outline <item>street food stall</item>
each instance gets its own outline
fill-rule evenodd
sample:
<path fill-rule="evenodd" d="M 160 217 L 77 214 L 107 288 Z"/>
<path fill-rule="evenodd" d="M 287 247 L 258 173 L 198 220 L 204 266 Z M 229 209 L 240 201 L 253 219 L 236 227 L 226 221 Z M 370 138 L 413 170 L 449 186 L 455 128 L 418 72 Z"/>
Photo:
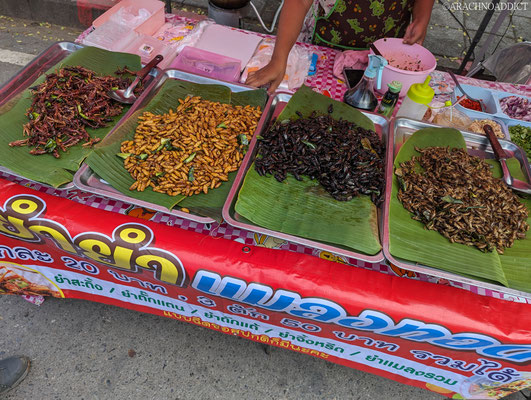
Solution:
<path fill-rule="evenodd" d="M 531 181 L 530 87 L 459 77 L 459 90 L 446 72 L 430 70 L 430 87 L 436 96 L 421 119 L 396 116 L 405 100 L 399 99 L 391 116 L 355 109 L 341 101 L 348 86 L 334 74 L 334 63 L 341 53 L 328 48 L 298 42 L 285 82 L 274 94 L 244 85 L 245 76 L 271 48 L 273 38 L 163 13 L 163 8 L 146 9 L 149 17 L 128 28 L 112 21 L 113 13 L 106 13 L 74 43 L 55 43 L 0 89 L 0 236 L 0 293 L 22 295 L 34 300 L 42 296 L 84 299 L 163 316 L 338 363 L 432 391 L 454 399 L 498 398 L 531 386 L 531 268 L 530 199 L 525 185 Z M 238 53 L 211 51 L 227 43 L 238 43 Z"/>

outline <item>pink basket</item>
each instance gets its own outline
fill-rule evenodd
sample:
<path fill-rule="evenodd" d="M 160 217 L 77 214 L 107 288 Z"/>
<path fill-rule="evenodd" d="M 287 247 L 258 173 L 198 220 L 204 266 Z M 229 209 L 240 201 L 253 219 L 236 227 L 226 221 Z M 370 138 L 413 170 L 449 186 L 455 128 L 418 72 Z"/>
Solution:
<path fill-rule="evenodd" d="M 400 93 L 400 97 L 405 96 L 410 86 L 415 83 L 423 83 L 426 78 L 431 72 L 435 70 L 437 63 L 434 55 L 427 49 L 417 44 L 411 45 L 404 44 L 402 38 L 384 38 L 373 42 L 376 47 L 388 61 L 391 64 L 384 67 L 382 75 L 381 87 L 378 91 L 382 93 L 386 92 L 388 88 L 387 85 L 395 80 L 402 82 L 402 89 Z M 417 70 L 410 70 L 398 68 L 393 65 L 399 65 L 406 68 L 418 62 Z M 372 49 L 369 53 L 373 54 Z"/>
<path fill-rule="evenodd" d="M 137 12 L 141 9 L 145 9 L 149 11 L 151 15 L 148 19 L 135 28 L 135 32 L 150 36 L 154 35 L 165 23 L 165 18 L 164 9 L 165 5 L 162 1 L 154 0 L 122 0 L 96 19 L 94 20 L 93 25 L 96 28 L 102 25 L 109 20 L 112 15 L 116 13 L 122 8 L 130 7 Z"/>

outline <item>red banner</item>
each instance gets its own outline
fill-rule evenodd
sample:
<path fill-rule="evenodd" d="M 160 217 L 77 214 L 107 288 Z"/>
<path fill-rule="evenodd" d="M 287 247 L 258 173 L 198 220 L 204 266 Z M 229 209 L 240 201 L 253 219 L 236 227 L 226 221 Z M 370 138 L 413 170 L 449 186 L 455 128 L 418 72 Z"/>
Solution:
<path fill-rule="evenodd" d="M 0 196 L 0 293 L 23 294 L 39 294 L 90 300 L 182 320 L 223 332 L 314 356 L 443 394 L 448 397 L 473 399 L 498 398 L 531 385 L 531 315 L 528 305 L 480 296 L 455 288 L 386 275 L 297 253 L 255 247 L 97 209 L 28 189 L 11 182 L 0 180 L 3 190 Z"/>

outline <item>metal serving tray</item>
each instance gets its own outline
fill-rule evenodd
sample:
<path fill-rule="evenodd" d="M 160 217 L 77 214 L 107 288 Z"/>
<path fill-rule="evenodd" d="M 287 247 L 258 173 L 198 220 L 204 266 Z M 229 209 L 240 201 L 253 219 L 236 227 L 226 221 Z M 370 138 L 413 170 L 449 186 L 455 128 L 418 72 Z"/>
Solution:
<path fill-rule="evenodd" d="M 395 257 L 389 252 L 389 211 L 393 176 L 394 172 L 393 165 L 394 160 L 403 143 L 416 131 L 423 128 L 441 126 L 403 118 L 392 119 L 390 130 L 386 169 L 386 190 L 383 214 L 384 227 L 383 232 L 383 251 L 387 259 L 393 264 L 404 269 L 479 287 L 517 296 L 530 297 L 529 293 L 520 291 L 495 284 L 469 278 L 450 272 Z M 467 132 L 461 131 L 467 145 L 468 153 L 486 159 L 495 159 L 487 137 Z M 517 158 L 528 181 L 531 182 L 531 169 L 523 150 L 508 140 L 498 139 L 502 147 L 511 157 Z"/>
<path fill-rule="evenodd" d="M 20 94 L 32 85 L 31 84 L 48 70 L 72 53 L 86 46 L 70 42 L 58 42 L 53 44 L 45 50 L 33 60 L 24 67 L 12 78 L 0 87 L 0 113 L 8 112 L 16 103 L 16 96 Z M 160 74 L 160 70 L 155 69 L 149 74 L 150 78 L 146 82 L 146 91 L 154 82 L 154 78 Z M 19 174 L 15 173 L 6 167 L 0 166 L 0 171 L 8 175 L 29 180 L 31 180 Z M 68 190 L 74 188 L 73 182 L 71 182 L 56 188 L 60 190 Z M 47 186 L 45 183 L 37 182 L 41 185 Z"/>
<path fill-rule="evenodd" d="M 85 162 L 74 176 L 74 185 L 80 189 L 88 192 L 158 211 L 169 214 L 175 215 L 181 218 L 194 221 L 199 223 L 208 224 L 216 222 L 213 218 L 202 216 L 193 212 L 187 213 L 176 209 L 168 210 L 166 207 L 136 199 L 119 192 L 98 176 Z M 173 69 L 168 69 L 163 72 L 149 91 L 145 91 L 130 109 L 127 113 L 109 133 L 107 137 L 111 136 L 123 124 L 131 118 L 136 118 L 134 114 L 147 105 L 153 98 L 166 80 L 173 79 L 192 82 L 202 84 L 217 84 L 226 86 L 230 88 L 232 92 L 241 92 L 255 89 L 256 88 L 234 83 L 226 82 Z M 257 127 L 255 138 L 265 124 L 265 117 L 266 113 L 264 112 Z M 218 212 L 221 218 L 221 207 Z"/>
<path fill-rule="evenodd" d="M 223 217 L 226 222 L 235 227 L 267 235 L 321 250 L 331 252 L 339 255 L 373 263 L 381 262 L 385 258 L 382 251 L 372 256 L 356 252 L 346 248 L 320 242 L 314 240 L 270 230 L 255 224 L 245 219 L 236 213 L 234 208 L 238 197 L 239 192 L 245 177 L 255 158 L 257 150 L 257 138 L 255 135 L 250 143 L 250 147 L 245 157 L 236 178 L 223 209 Z M 282 92 L 277 92 L 274 96 L 270 98 L 267 106 L 264 112 L 267 121 L 271 121 L 278 116 L 289 100 L 292 96 L 292 93 Z M 362 112 L 374 122 L 376 129 L 376 133 L 382 138 L 387 148 L 388 144 L 388 135 L 389 121 L 384 117 L 378 114 L 367 112 Z M 381 239 L 382 228 L 381 206 L 378 210 L 379 230 Z"/>

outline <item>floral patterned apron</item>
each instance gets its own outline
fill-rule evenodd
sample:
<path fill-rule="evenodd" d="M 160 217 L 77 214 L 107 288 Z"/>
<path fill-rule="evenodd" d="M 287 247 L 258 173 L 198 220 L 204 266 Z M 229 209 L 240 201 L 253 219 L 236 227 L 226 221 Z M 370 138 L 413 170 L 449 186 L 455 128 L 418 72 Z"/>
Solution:
<path fill-rule="evenodd" d="M 327 9 L 315 3 L 312 7 L 315 20 L 312 40 L 316 44 L 341 49 L 367 49 L 372 42 L 384 37 L 403 37 L 406 29 L 411 20 L 411 11 L 415 0 L 336 0 L 332 7 Z"/>

